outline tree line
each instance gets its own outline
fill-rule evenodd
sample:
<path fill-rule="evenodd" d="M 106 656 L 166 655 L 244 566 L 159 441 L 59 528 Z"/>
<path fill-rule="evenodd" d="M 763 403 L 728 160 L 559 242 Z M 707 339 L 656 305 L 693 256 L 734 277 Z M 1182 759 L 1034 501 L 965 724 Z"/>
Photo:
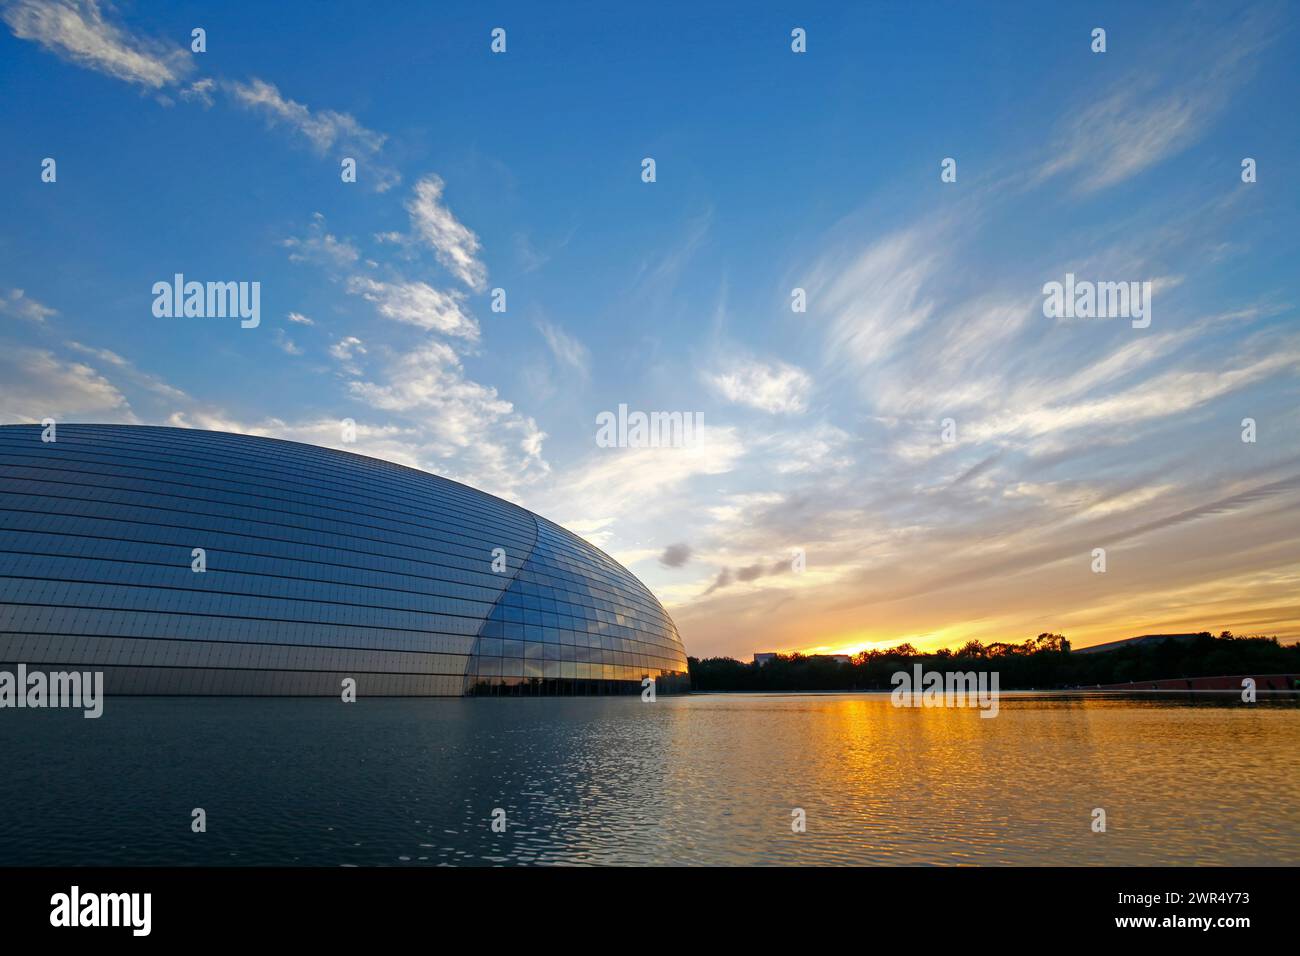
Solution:
<path fill-rule="evenodd" d="M 1001 689 L 1063 689 L 1133 681 L 1249 674 L 1300 674 L 1300 644 L 1282 645 L 1276 637 L 1237 637 L 1226 631 L 1217 636 L 1204 631 L 1191 638 L 1136 643 L 1094 653 L 1072 653 L 1069 641 L 1060 634 L 1044 633 L 1018 644 L 998 642 L 985 645 L 973 640 L 958 648 L 923 653 L 907 643 L 892 648 L 860 652 L 848 664 L 822 656 L 782 655 L 762 666 L 724 657 L 701 659 L 687 658 L 693 691 L 854 690 L 892 690 L 891 675 L 919 663 L 928 671 L 998 671 Z"/>

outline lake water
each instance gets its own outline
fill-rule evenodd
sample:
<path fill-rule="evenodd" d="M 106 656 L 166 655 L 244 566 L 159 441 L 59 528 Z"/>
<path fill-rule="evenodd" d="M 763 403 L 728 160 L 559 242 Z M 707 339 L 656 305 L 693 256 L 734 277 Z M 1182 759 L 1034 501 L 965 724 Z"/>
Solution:
<path fill-rule="evenodd" d="M 1144 699 L 1008 692 L 995 719 L 981 719 L 976 709 L 894 709 L 887 695 L 706 695 L 658 698 L 369 700 L 112 698 L 98 721 L 67 711 L 0 711 L 0 864 L 230 864 L 387 865 L 602 864 L 1300 864 L 1300 706 L 1292 696 L 1244 706 L 1231 700 L 1168 695 Z M 207 833 L 191 833 L 191 809 L 207 811 Z M 1092 833 L 1092 812 L 1105 808 L 1108 832 Z M 506 810 L 506 833 L 490 829 L 494 808 Z M 792 810 L 806 812 L 806 833 L 791 832 Z"/>

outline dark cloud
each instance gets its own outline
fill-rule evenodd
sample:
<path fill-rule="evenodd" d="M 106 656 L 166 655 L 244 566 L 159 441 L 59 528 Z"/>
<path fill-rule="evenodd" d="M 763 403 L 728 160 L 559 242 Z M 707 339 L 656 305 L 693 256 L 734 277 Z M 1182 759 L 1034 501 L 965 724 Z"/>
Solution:
<path fill-rule="evenodd" d="M 692 553 L 691 547 L 684 543 L 676 543 L 668 546 L 660 557 L 659 562 L 663 567 L 674 568 L 682 567 L 689 561 Z"/>
<path fill-rule="evenodd" d="M 791 561 L 784 559 L 780 559 L 770 564 L 757 563 L 743 567 L 734 572 L 729 568 L 723 568 L 711 586 L 705 592 L 705 596 L 736 582 L 749 582 L 762 577 L 784 573 L 791 570 Z"/>
<path fill-rule="evenodd" d="M 719 573 L 713 584 L 705 591 L 705 595 L 711 594 L 715 591 L 725 587 L 732 583 L 733 579 L 732 572 L 727 568 L 723 568 Z"/>

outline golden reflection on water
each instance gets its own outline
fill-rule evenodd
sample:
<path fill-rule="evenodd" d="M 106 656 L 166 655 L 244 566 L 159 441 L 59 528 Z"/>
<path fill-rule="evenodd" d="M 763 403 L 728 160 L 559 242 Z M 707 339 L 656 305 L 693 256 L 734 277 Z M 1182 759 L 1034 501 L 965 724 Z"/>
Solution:
<path fill-rule="evenodd" d="M 985 719 L 973 708 L 894 708 L 887 695 L 709 695 L 671 701 L 674 753 L 663 782 L 683 812 L 726 825 L 690 828 L 697 837 L 677 862 L 968 864 L 1294 864 L 1300 861 L 1300 776 L 1294 771 L 1300 727 L 1294 702 L 1269 706 L 1180 705 L 1180 701 L 1004 693 L 998 717 Z M 791 832 L 791 809 L 806 811 L 807 832 Z M 1106 810 L 1106 833 L 1091 831 L 1094 807 Z"/>

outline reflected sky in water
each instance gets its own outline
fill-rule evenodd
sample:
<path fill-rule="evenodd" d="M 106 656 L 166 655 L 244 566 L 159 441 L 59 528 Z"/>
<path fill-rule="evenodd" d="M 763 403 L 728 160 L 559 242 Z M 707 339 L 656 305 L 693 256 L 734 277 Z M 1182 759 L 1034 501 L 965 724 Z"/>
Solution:
<path fill-rule="evenodd" d="M 1300 864 L 1300 709 L 1293 698 L 1251 705 L 1175 694 L 1142 699 L 1004 693 L 998 717 L 984 720 L 972 709 L 895 709 L 886 695 L 798 695 L 577 699 L 308 700 L 270 699 L 111 699 L 101 720 L 83 720 L 78 712 L 8 710 L 0 713 L 0 742 L 8 765 L 0 780 L 0 864 L 582 865 L 587 864 Z M 191 833 L 191 809 L 207 810 L 208 833 Z M 499 806 L 507 813 L 507 833 L 492 833 L 491 813 Z M 1107 810 L 1107 833 L 1090 831 L 1094 807 Z M 791 832 L 791 809 L 806 810 L 807 832 Z"/>

